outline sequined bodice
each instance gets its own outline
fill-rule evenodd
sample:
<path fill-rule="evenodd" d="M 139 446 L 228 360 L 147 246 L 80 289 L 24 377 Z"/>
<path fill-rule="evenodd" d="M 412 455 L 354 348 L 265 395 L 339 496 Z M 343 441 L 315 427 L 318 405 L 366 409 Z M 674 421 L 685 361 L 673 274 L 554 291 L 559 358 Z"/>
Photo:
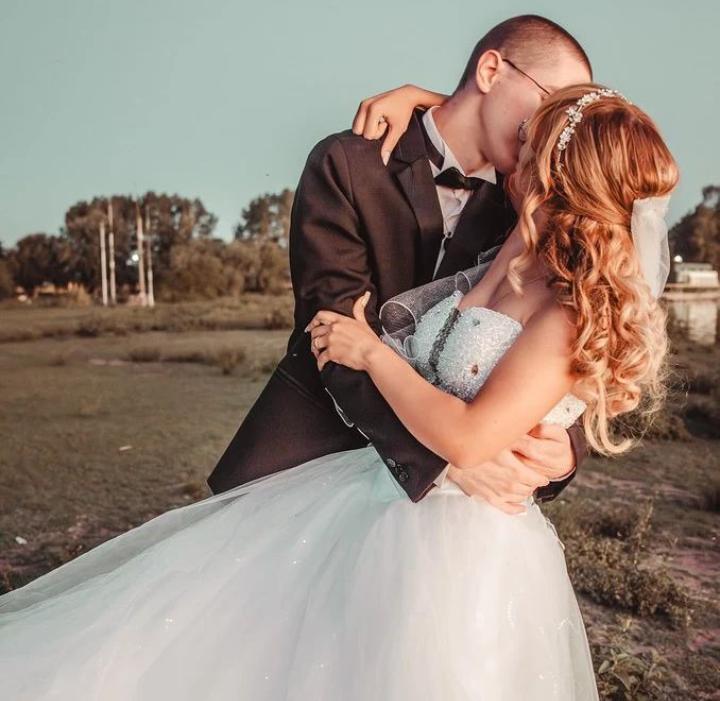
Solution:
<path fill-rule="evenodd" d="M 499 360 L 522 332 L 522 323 L 504 314 L 485 307 L 470 307 L 459 311 L 458 305 L 464 294 L 457 290 L 427 310 L 420 319 L 413 335 L 405 339 L 405 349 L 411 363 L 426 379 L 445 391 L 468 401 L 473 399 Z M 567 428 L 582 414 L 586 407 L 585 403 L 571 394 L 566 394 L 543 419 L 543 423 L 559 424 Z"/>

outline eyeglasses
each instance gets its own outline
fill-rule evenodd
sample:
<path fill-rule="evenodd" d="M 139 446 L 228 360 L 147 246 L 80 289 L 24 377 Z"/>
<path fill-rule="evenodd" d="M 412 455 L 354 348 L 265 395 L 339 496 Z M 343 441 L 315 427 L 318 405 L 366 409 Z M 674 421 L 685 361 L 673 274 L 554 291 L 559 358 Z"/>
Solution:
<path fill-rule="evenodd" d="M 550 96 L 551 92 L 548 90 L 537 81 L 524 71 L 516 66 L 512 61 L 502 56 L 502 60 L 511 66 L 511 67 L 534 83 L 545 95 Z"/>

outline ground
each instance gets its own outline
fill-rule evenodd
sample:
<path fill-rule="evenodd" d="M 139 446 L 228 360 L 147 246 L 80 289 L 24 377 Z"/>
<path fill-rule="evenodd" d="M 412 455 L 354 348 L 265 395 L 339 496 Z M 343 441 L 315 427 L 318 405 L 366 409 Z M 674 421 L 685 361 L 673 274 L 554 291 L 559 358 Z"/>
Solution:
<path fill-rule="evenodd" d="M 210 495 L 205 481 L 283 351 L 288 332 L 290 298 L 252 298 L 241 303 L 178 305 L 154 310 L 76 310 L 0 309 L 0 392 L 2 397 L 0 463 L 0 591 L 16 588 L 103 541 L 166 510 Z M 588 628 L 603 699 L 720 699 L 720 553 L 718 549 L 720 498 L 720 422 L 718 418 L 718 347 L 698 347 L 679 339 L 675 345 L 675 379 L 667 410 L 635 451 L 618 459 L 589 458 L 562 497 L 545 508 L 565 543 L 568 565 Z"/>

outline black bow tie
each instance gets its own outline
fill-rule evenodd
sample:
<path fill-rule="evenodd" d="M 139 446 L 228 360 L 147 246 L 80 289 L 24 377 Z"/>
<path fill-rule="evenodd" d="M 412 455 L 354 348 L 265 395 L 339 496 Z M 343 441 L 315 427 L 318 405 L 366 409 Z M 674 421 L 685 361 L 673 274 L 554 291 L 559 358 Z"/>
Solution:
<path fill-rule="evenodd" d="M 434 179 L 435 184 L 455 189 L 478 190 L 484 181 L 482 178 L 464 175 L 455 167 L 451 167 L 438 174 Z"/>

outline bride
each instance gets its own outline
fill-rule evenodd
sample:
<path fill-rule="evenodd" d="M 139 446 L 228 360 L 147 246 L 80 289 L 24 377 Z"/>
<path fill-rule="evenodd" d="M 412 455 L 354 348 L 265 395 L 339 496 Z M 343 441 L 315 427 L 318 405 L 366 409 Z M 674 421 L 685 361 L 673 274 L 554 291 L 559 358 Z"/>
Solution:
<path fill-rule="evenodd" d="M 372 446 L 321 457 L 163 514 L 0 598 L 0 675 L 4 700 L 37 699 L 214 699 L 337 701 L 595 699 L 597 694 L 585 630 L 555 530 L 530 497 L 523 515 L 506 515 L 478 498 L 469 498 L 450 480 L 416 504 L 408 500 Z M 657 300 L 667 275 L 667 244 L 663 216 L 678 176 L 675 164 L 650 117 L 615 92 L 590 84 L 561 90 L 546 100 L 529 122 L 519 164 L 508 185 L 520 212 L 519 223 L 492 263 L 390 301 L 384 310 L 385 334 L 380 340 L 364 322 L 362 298 L 355 303 L 353 318 L 321 310 L 308 326 L 319 367 L 330 360 L 367 372 L 400 419 L 419 440 L 450 462 L 457 473 L 492 456 L 541 421 L 570 426 L 583 412 L 587 439 L 598 452 L 615 455 L 629 446 L 613 437 L 608 421 L 619 414 L 659 400 L 666 341 L 663 314 Z M 400 305 L 414 314 L 415 324 L 394 326 L 392 309 Z"/>

